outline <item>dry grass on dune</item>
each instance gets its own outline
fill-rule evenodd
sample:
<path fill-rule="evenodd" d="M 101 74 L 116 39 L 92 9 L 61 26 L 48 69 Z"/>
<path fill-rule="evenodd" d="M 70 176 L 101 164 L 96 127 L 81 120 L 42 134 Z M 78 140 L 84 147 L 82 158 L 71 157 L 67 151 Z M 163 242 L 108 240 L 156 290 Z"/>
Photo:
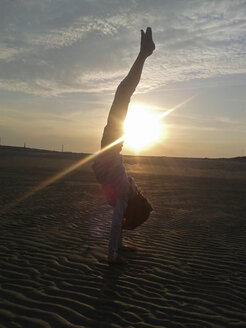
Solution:
<path fill-rule="evenodd" d="M 106 259 L 111 210 L 105 203 L 99 187 L 88 164 L 52 184 L 1 214 L 0 227 L 0 327 L 12 328 L 23 327 L 60 327 L 126 327 L 130 328 L 145 327 L 246 327 L 245 305 L 246 293 L 246 220 L 246 193 L 245 162 L 233 160 L 194 160 L 141 158 L 137 159 L 126 157 L 127 168 L 150 199 L 155 210 L 149 220 L 135 231 L 126 233 L 127 243 L 138 246 L 138 251 L 129 257 L 129 265 L 121 267 L 108 266 Z M 47 178 L 79 159 L 76 154 L 39 153 L 10 151 L 4 153 L 0 148 L 0 179 L 1 183 L 0 206 L 12 202 L 18 197 Z"/>

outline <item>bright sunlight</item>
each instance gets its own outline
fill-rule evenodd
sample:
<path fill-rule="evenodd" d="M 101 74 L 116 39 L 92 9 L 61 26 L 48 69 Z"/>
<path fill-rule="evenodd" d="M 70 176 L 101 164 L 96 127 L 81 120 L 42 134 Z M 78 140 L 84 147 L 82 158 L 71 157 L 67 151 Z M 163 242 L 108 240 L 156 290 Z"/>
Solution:
<path fill-rule="evenodd" d="M 145 147 L 149 146 L 160 138 L 161 132 L 161 126 L 159 122 L 159 116 L 155 115 L 143 105 L 138 105 L 134 104 L 130 109 L 125 120 L 124 127 L 124 133 L 125 145 L 130 148 L 134 149 L 136 151 L 140 150 Z"/>

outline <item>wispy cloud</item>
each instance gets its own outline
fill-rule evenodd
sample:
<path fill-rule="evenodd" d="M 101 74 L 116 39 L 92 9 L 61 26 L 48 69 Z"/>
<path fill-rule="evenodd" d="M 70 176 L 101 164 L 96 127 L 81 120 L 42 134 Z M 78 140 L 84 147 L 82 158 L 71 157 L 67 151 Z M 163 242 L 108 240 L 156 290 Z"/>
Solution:
<path fill-rule="evenodd" d="M 217 116 L 213 116 L 209 117 L 209 116 L 205 117 L 201 114 L 197 115 L 193 114 L 192 116 L 186 115 L 178 114 L 174 117 L 164 121 L 165 126 L 169 129 L 171 129 L 176 132 L 173 134 L 183 134 L 184 131 L 189 131 L 190 137 L 194 137 L 192 131 L 195 131 L 200 134 L 202 132 L 212 132 L 216 140 L 216 133 L 220 132 L 227 133 L 241 133 L 245 135 L 246 126 L 246 122 L 242 120 L 242 121 L 234 119 L 230 117 L 224 116 L 225 117 Z"/>
<path fill-rule="evenodd" d="M 24 1 L 17 2 L 3 2 L 4 20 L 0 48 L 0 69 L 1 73 L 0 88 L 42 95 L 55 95 L 68 92 L 111 92 L 127 71 L 139 48 L 139 29 L 149 25 L 153 27 L 157 50 L 146 66 L 143 82 L 138 90 L 142 92 L 175 82 L 241 73 L 246 73 L 246 38 L 245 34 L 246 20 L 246 1 L 241 0 L 227 1 L 168 1 L 128 0 L 123 2 L 110 0 L 104 1 L 40 1 Z"/>

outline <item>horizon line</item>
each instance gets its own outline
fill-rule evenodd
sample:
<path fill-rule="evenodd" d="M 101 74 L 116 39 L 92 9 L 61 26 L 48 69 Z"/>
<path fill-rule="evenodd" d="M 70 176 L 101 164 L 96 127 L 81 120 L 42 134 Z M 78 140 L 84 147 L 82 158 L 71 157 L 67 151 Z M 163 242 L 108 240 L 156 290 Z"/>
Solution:
<path fill-rule="evenodd" d="M 55 150 L 51 150 L 43 148 L 37 148 L 27 147 L 26 145 L 22 146 L 4 145 L 0 144 L 0 148 L 17 148 L 21 150 L 35 151 L 50 152 L 62 154 L 67 154 L 86 155 L 90 155 L 94 154 L 98 152 L 81 152 L 69 151 Z M 230 160 L 228 159 L 246 158 L 245 154 L 240 156 L 240 155 L 232 157 L 206 157 L 208 156 L 202 157 L 194 157 L 186 156 L 188 157 L 180 156 L 176 156 L 156 155 L 137 155 L 131 154 L 133 155 L 126 154 L 122 154 L 123 157 L 147 157 L 164 158 L 162 157 L 169 158 L 188 159 L 207 159 L 212 160 L 221 159 L 225 159 Z"/>

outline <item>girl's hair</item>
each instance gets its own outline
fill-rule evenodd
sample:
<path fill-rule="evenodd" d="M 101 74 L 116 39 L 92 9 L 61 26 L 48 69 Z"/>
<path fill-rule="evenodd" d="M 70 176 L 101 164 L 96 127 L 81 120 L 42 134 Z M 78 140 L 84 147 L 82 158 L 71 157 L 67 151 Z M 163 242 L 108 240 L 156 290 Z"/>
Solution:
<path fill-rule="evenodd" d="M 137 190 L 137 193 L 132 197 L 128 200 L 128 204 L 124 214 L 124 216 L 122 224 L 122 228 L 125 229 L 130 230 L 134 229 L 143 223 L 147 220 L 150 214 L 153 209 L 146 197 L 144 197 L 140 190 Z"/>

